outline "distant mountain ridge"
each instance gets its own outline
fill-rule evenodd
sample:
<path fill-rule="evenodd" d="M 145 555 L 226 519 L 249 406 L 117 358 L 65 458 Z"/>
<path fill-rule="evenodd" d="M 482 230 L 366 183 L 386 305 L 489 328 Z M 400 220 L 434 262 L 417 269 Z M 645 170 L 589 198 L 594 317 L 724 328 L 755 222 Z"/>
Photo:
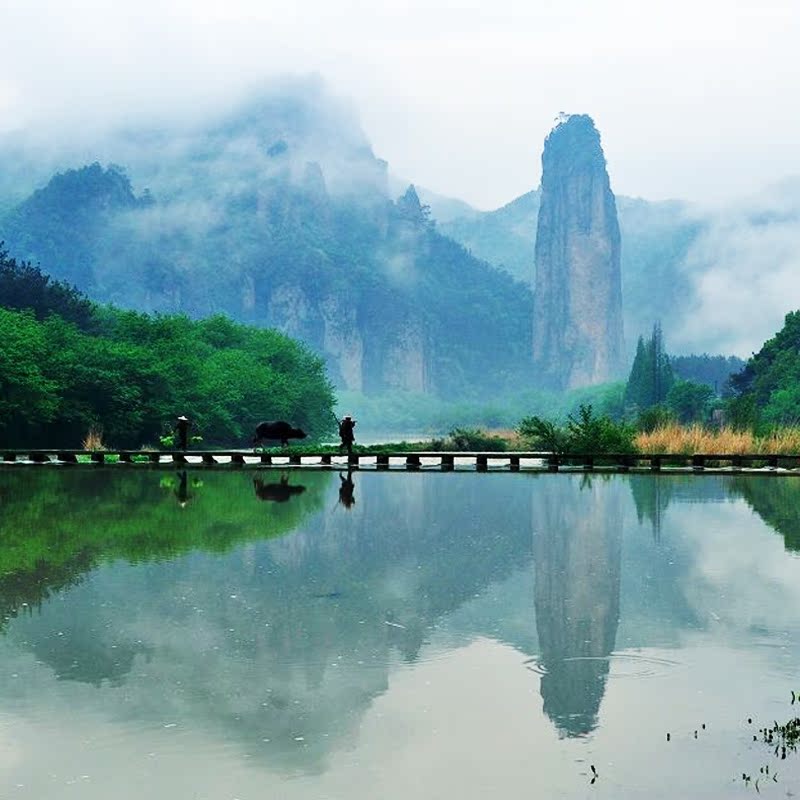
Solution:
<path fill-rule="evenodd" d="M 788 178 L 749 197 L 739 198 L 717 208 L 700 208 L 679 200 L 653 201 L 616 195 L 621 238 L 621 258 L 624 326 L 629 356 L 638 336 L 651 330 L 654 321 L 661 320 L 670 352 L 735 354 L 745 358 L 780 326 L 786 313 L 800 306 L 800 178 Z M 470 252 L 533 286 L 535 239 L 540 193 L 536 190 L 520 196 L 496 211 L 484 212 L 473 209 L 463 216 L 439 222 L 440 230 L 463 244 Z"/>
<path fill-rule="evenodd" d="M 688 308 L 687 301 L 692 299 L 691 280 L 683 265 L 690 248 L 708 221 L 680 201 L 654 202 L 617 195 L 616 199 L 622 241 L 621 252 L 624 327 L 629 351 L 639 334 L 649 330 L 655 320 L 661 319 L 669 335 Z M 440 230 L 463 245 L 476 256 L 506 271 L 518 280 L 533 286 L 535 274 L 534 258 L 540 193 L 538 189 L 522 195 L 496 211 L 484 212 L 472 209 L 472 213 L 439 224 Z"/>
<path fill-rule="evenodd" d="M 49 275 L 71 281 L 95 299 L 152 312 L 182 311 L 196 317 L 223 311 L 239 321 L 277 328 L 308 343 L 326 357 L 333 380 L 342 388 L 370 392 L 397 390 L 443 394 L 494 391 L 531 382 L 529 365 L 531 297 L 529 289 L 474 256 L 435 228 L 412 186 L 395 203 L 389 195 L 387 163 L 375 157 L 349 109 L 331 97 L 317 80 L 272 90 L 204 127 L 168 134 L 156 130 L 125 134 L 112 149 L 117 166 L 90 165 L 62 172 L 0 218 L 0 236 L 13 256 L 38 262 Z"/>
<path fill-rule="evenodd" d="M 195 317 L 222 311 L 243 322 L 276 327 L 307 342 L 325 357 L 338 387 L 371 393 L 396 390 L 472 397 L 538 385 L 531 358 L 534 258 L 540 192 L 536 189 L 489 213 L 419 187 L 411 195 L 371 147 L 351 106 L 331 96 L 319 78 L 282 80 L 226 112 L 176 124 L 128 129 L 77 144 L 62 142 L 57 149 L 0 136 L 0 237 L 13 257 L 35 261 L 56 278 L 72 281 L 96 299 L 149 311 L 183 311 Z M 796 277 L 800 272 L 800 181 L 790 181 L 728 209 L 702 210 L 685 203 L 616 197 L 621 237 L 622 313 L 629 356 L 637 337 L 661 319 L 669 352 L 747 354 L 778 328 L 786 312 L 800 306 Z"/>

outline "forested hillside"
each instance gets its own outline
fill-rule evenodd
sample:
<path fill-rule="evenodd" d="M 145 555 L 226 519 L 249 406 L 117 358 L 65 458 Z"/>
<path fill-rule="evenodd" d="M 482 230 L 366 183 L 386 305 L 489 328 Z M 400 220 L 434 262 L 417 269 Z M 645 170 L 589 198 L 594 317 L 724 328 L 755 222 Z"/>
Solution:
<path fill-rule="evenodd" d="M 687 253 L 705 224 L 701 215 L 680 202 L 655 203 L 644 200 L 617 196 L 616 201 L 622 242 L 621 257 L 624 325 L 629 352 L 635 346 L 636 338 L 650 329 L 656 320 L 661 320 L 668 333 L 672 332 L 695 305 L 690 275 L 684 267 Z M 441 230 L 468 248 L 473 254 L 506 271 L 520 281 L 533 285 L 535 273 L 534 257 L 540 194 L 537 189 L 521 196 L 496 211 L 472 213 L 441 223 Z"/>
<path fill-rule="evenodd" d="M 786 315 L 783 328 L 764 344 L 762 348 L 749 359 L 741 371 L 731 377 L 731 384 L 736 396 L 732 403 L 734 422 L 757 426 L 786 425 L 800 425 L 800 311 L 793 311 Z"/>
<path fill-rule="evenodd" d="M 103 152 L 125 167 L 80 166 L 60 172 L 0 219 L 0 234 L 15 257 L 38 262 L 47 273 L 72 282 L 94 299 L 148 312 L 185 313 L 194 319 L 221 312 L 248 324 L 276 328 L 302 340 L 323 356 L 338 387 L 376 393 L 391 389 L 441 394 L 480 394 L 530 382 L 531 290 L 473 256 L 435 228 L 412 186 L 397 200 L 389 196 L 386 163 L 376 158 L 350 111 L 312 81 L 269 92 L 221 117 L 181 132 L 137 131 L 107 146 Z"/>
<path fill-rule="evenodd" d="M 206 444 L 248 445 L 256 424 L 264 418 L 282 418 L 302 427 L 312 436 L 321 436 L 333 430 L 333 394 L 321 360 L 302 345 L 273 330 L 255 329 L 216 315 L 196 323 L 184 315 L 149 315 L 93 305 L 72 287 L 52 281 L 31 265 L 18 263 L 0 248 L 0 443 L 7 447 L 35 445 L 77 447 L 92 429 L 116 447 L 158 446 L 160 435 L 170 431 L 178 414 L 187 414 L 193 422 L 192 434 L 201 435 Z"/>

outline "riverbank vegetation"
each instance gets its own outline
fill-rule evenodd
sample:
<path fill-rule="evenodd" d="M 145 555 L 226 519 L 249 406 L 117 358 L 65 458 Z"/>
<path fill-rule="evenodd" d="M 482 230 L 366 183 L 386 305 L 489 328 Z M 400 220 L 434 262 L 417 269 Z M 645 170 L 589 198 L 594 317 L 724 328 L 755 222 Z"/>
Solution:
<path fill-rule="evenodd" d="M 79 447 L 90 440 L 92 449 L 154 447 L 169 440 L 177 414 L 186 414 L 193 422 L 190 436 L 202 438 L 203 447 L 248 447 L 256 424 L 263 419 L 285 419 L 309 433 L 308 441 L 285 452 L 319 451 L 318 441 L 335 437 L 334 392 L 322 360 L 302 344 L 274 330 L 245 326 L 220 315 L 197 321 L 182 315 L 152 315 L 96 305 L 70 285 L 53 281 L 32 265 L 15 261 L 0 245 L 0 444 L 8 448 L 31 446 Z M 716 355 L 668 357 L 659 325 L 639 340 L 628 380 L 557 394 L 527 389 L 513 396 L 448 398 L 399 392 L 378 396 L 338 392 L 338 405 L 359 420 L 358 436 L 396 443 L 356 448 L 361 454 L 404 450 L 497 451 L 517 449 L 595 453 L 800 453 L 800 311 L 787 314 L 784 327 L 745 363 Z"/>
<path fill-rule="evenodd" d="M 657 453 L 691 454 L 695 453 L 710 454 L 800 454 L 800 427 L 778 427 L 759 435 L 750 430 L 737 430 L 728 426 L 715 429 L 698 424 L 686 425 L 671 423 L 650 431 L 638 432 L 634 439 L 634 443 L 639 452 L 650 454 Z"/>
<path fill-rule="evenodd" d="M 181 413 L 193 422 L 191 431 L 209 445 L 248 446 L 256 424 L 264 418 L 288 419 L 315 438 L 332 433 L 335 427 L 332 411 L 335 399 L 321 359 L 300 343 L 276 331 L 245 326 L 220 315 L 196 322 L 183 315 L 151 315 L 94 305 L 74 289 L 52 281 L 29 264 L 19 264 L 0 248 L 0 442 L 7 447 L 40 445 L 78 447 L 90 431 L 108 445 L 119 447 L 155 446 Z"/>

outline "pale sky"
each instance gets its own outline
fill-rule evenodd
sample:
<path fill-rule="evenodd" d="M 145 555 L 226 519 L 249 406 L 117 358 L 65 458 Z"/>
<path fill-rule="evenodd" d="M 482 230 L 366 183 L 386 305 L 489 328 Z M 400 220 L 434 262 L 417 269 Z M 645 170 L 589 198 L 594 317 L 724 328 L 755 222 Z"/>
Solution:
<path fill-rule="evenodd" d="M 243 0 L 4 0 L 0 6 L 0 130 L 47 129 L 55 140 L 90 128 L 229 105 L 246 89 L 274 75 L 320 73 L 335 94 L 353 100 L 374 150 L 399 177 L 485 209 L 497 207 L 539 184 L 542 142 L 558 112 L 589 113 L 601 131 L 614 192 L 653 199 L 676 197 L 705 204 L 753 193 L 785 176 L 800 174 L 800 0 L 479 0 L 347 0 L 343 2 Z"/>

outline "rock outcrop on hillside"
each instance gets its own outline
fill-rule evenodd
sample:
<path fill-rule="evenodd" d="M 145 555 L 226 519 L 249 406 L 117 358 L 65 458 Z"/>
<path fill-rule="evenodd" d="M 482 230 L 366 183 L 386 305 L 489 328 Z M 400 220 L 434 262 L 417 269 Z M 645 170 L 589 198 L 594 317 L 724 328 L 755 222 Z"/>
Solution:
<path fill-rule="evenodd" d="M 275 328 L 300 339 L 325 358 L 331 378 L 339 388 L 368 393 L 404 391 L 462 398 L 519 389 L 530 380 L 531 293 L 528 288 L 477 258 L 437 230 L 412 186 L 395 201 L 388 193 L 386 162 L 376 158 L 352 114 L 317 84 L 291 85 L 258 97 L 219 120 L 189 130 L 133 133 L 110 154 L 128 169 L 93 167 L 64 171 L 0 219 L 0 238 L 14 257 L 38 262 L 47 274 L 72 282 L 94 299 L 149 312 L 182 312 L 196 318 L 222 312 L 245 323 Z M 132 184 L 150 189 L 134 194 Z"/>
<path fill-rule="evenodd" d="M 686 259 L 709 222 L 704 212 L 681 201 L 653 201 L 617 195 L 616 203 L 622 243 L 621 262 L 624 328 L 629 360 L 638 335 L 647 333 L 656 320 L 661 320 L 670 343 L 678 339 L 678 332 L 686 327 L 686 316 L 691 312 L 696 289 Z M 539 202 L 538 188 L 523 195 L 497 210 L 485 212 L 468 209 L 469 213 L 442 222 L 436 216 L 439 230 L 462 244 L 476 256 L 506 271 L 518 280 L 533 286 L 535 282 L 534 254 Z"/>
<path fill-rule="evenodd" d="M 568 389 L 600 383 L 620 377 L 624 369 L 624 358 L 620 256 L 620 235 L 614 195 L 611 191 L 599 134 L 588 115 L 572 115 L 563 119 L 547 137 L 542 158 L 543 169 L 535 253 L 536 273 L 534 292 L 533 353 L 537 379 L 555 389 Z"/>

